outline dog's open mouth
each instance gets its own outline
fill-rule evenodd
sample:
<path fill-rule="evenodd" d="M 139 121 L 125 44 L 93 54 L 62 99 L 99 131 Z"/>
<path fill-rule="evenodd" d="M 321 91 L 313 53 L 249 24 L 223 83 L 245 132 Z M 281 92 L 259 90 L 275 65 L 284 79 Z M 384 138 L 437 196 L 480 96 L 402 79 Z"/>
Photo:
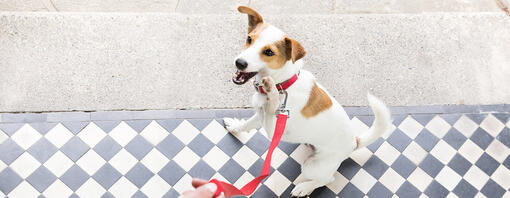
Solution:
<path fill-rule="evenodd" d="M 238 85 L 241 85 L 245 83 L 250 79 L 255 76 L 258 72 L 242 72 L 238 70 L 234 75 L 232 79 L 233 82 Z"/>

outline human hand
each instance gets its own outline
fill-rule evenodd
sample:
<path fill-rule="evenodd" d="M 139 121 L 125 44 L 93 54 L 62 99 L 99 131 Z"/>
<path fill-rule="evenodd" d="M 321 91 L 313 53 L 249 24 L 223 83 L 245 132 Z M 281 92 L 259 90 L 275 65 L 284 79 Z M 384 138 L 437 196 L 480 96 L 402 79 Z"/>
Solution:
<path fill-rule="evenodd" d="M 210 183 L 207 181 L 199 179 L 193 179 L 192 182 L 192 186 L 196 189 L 194 190 L 190 190 L 183 192 L 181 196 L 178 198 L 212 198 L 217 188 L 216 184 L 212 183 Z M 223 195 L 218 196 L 218 198 L 224 198 L 226 197 L 222 194 Z"/>

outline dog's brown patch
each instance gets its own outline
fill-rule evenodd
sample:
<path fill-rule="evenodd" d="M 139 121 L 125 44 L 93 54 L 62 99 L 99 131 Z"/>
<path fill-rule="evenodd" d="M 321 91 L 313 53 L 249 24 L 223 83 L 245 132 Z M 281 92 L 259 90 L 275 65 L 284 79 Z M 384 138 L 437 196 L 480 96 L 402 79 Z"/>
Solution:
<path fill-rule="evenodd" d="M 266 93 L 268 93 L 272 92 L 272 85 L 270 80 L 269 77 L 264 77 L 262 80 L 263 85 Z"/>
<path fill-rule="evenodd" d="M 306 55 L 306 51 L 305 51 L 303 46 L 300 43 L 293 39 L 285 37 L 287 38 L 283 39 L 285 40 L 286 45 L 288 53 L 289 53 L 293 63 L 302 58 Z"/>
<path fill-rule="evenodd" d="M 263 23 L 263 19 L 261 15 L 253 9 L 249 7 L 245 6 L 240 6 L 239 5 L 238 10 L 240 13 L 244 13 L 248 15 L 248 32 L 250 32 L 255 29 L 258 25 Z"/>
<path fill-rule="evenodd" d="M 360 138 L 357 136 L 355 137 L 356 141 L 356 148 L 354 149 L 358 149 L 359 147 L 360 142 Z"/>
<path fill-rule="evenodd" d="M 309 118 L 315 116 L 321 112 L 326 110 L 330 108 L 332 106 L 332 102 L 330 98 L 326 92 L 320 88 L 318 87 L 316 83 L 315 82 L 310 93 L 310 96 L 307 103 L 303 109 L 302 108 L 301 113 L 305 118 Z"/>
<path fill-rule="evenodd" d="M 253 31 L 249 32 L 248 36 L 250 36 L 252 41 L 250 42 L 252 43 L 248 43 L 247 40 L 246 40 L 244 48 L 246 49 L 247 48 L 253 44 L 264 30 L 268 27 L 268 24 L 265 24 L 264 23 L 257 25 L 257 26 Z"/>
<path fill-rule="evenodd" d="M 285 40 L 281 40 L 269 45 L 264 46 L 259 53 L 259 57 L 260 56 L 262 61 L 266 62 L 267 66 L 272 69 L 278 69 L 284 66 L 287 61 L 291 58 L 290 52 L 287 47 Z M 274 56 L 268 56 L 263 53 L 266 49 L 270 49 L 274 52 Z"/>

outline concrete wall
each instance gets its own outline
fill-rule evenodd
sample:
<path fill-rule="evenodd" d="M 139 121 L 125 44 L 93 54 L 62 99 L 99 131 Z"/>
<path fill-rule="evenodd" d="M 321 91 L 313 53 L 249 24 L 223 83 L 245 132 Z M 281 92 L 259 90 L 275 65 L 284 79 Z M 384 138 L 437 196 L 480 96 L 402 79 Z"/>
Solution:
<path fill-rule="evenodd" d="M 152 109 L 244 107 L 249 106 L 249 97 L 252 92 L 250 85 L 236 86 L 230 80 L 234 71 L 233 58 L 241 50 L 246 32 L 246 17 L 240 14 L 224 15 L 139 14 L 75 13 L 58 14 L 52 13 L 5 13 L 0 13 L 0 111 L 52 111 L 75 110 Z M 366 105 L 365 93 L 369 90 L 391 105 L 466 104 L 495 104 L 510 103 L 510 46 L 510 17 L 503 14 L 465 14 L 421 14 L 417 15 L 399 14 L 375 15 L 266 15 L 266 21 L 280 27 L 301 43 L 308 51 L 305 68 L 313 72 L 321 83 L 326 86 L 339 102 L 348 106 Z"/>
<path fill-rule="evenodd" d="M 43 11 L 80 12 L 175 12 L 187 14 L 198 14 L 211 13 L 224 14 L 236 12 L 235 8 L 239 5 L 249 5 L 267 14 L 295 13 L 304 14 L 358 13 L 409 13 L 432 12 L 502 12 L 495 2 L 498 0 L 319 0 L 282 0 L 278 1 L 270 0 L 218 0 L 214 1 L 206 0 L 0 0 L 0 11 Z M 500 0 L 508 4 L 508 0 Z"/>

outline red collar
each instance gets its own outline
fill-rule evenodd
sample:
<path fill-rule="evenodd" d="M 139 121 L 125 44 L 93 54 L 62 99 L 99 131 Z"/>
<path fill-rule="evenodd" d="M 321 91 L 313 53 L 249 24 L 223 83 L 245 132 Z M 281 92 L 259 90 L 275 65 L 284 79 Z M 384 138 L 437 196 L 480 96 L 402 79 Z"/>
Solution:
<path fill-rule="evenodd" d="M 277 84 L 276 83 L 276 87 L 278 91 L 285 90 L 295 83 L 296 82 L 298 78 L 298 74 L 295 74 L 289 79 L 281 83 Z M 265 94 L 265 92 L 263 88 L 263 86 L 258 85 L 258 83 L 257 83 L 255 84 L 254 84 L 256 91 L 257 91 L 262 94 Z"/>

